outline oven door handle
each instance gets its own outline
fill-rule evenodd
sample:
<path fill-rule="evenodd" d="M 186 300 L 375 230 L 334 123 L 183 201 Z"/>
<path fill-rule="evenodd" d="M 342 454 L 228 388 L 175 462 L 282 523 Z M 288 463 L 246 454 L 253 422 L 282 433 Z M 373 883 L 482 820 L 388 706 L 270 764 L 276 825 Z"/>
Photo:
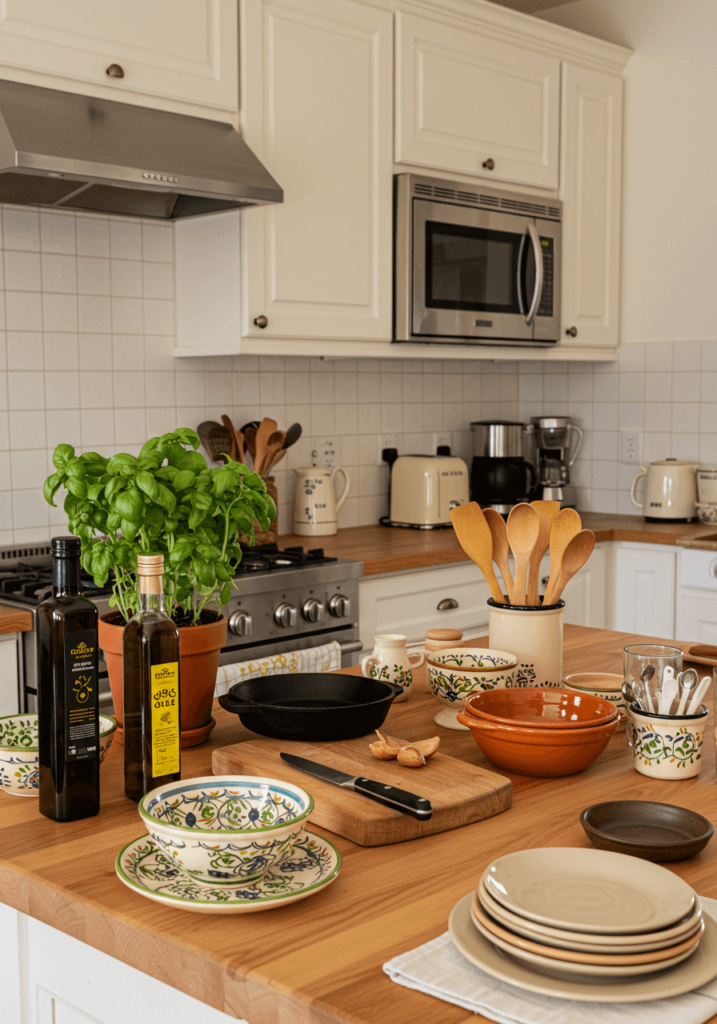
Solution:
<path fill-rule="evenodd" d="M 348 641 L 340 642 L 341 654 L 349 654 L 363 650 L 363 643 L 359 639 L 354 641 Z"/>
<path fill-rule="evenodd" d="M 527 226 L 527 235 L 530 239 L 534 254 L 536 269 L 536 275 L 533 295 L 530 307 L 525 317 L 526 324 L 530 325 L 533 321 L 538 309 L 542 295 L 544 279 L 544 271 L 542 249 L 539 236 L 537 230 L 532 222 L 529 222 Z"/>

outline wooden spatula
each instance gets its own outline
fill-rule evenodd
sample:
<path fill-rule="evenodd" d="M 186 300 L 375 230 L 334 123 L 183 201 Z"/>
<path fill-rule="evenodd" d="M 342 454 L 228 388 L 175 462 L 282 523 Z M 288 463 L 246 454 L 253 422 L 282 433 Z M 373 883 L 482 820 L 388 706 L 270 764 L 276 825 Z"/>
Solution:
<path fill-rule="evenodd" d="M 527 595 L 527 605 L 539 605 L 540 564 L 549 544 L 552 524 L 560 511 L 560 501 L 539 501 L 530 502 L 537 512 L 540 526 L 538 537 L 530 559 L 529 580 Z"/>
<path fill-rule="evenodd" d="M 277 422 L 269 418 L 264 418 L 257 429 L 255 442 L 256 448 L 256 455 L 254 465 L 255 472 L 261 473 L 266 455 L 267 447 L 270 436 L 277 428 Z"/>
<path fill-rule="evenodd" d="M 565 586 L 575 573 L 583 566 L 590 556 L 593 550 L 595 542 L 595 534 L 589 530 L 582 530 L 573 536 L 563 552 L 559 574 L 556 584 L 551 591 L 549 584 L 544 601 L 545 605 L 555 604 L 559 600 Z"/>
<path fill-rule="evenodd" d="M 270 435 L 263 463 L 258 471 L 262 477 L 266 476 L 277 454 L 282 448 L 284 444 L 286 436 L 285 432 L 281 430 L 276 430 Z"/>
<path fill-rule="evenodd" d="M 205 421 L 198 426 L 197 431 L 204 446 L 211 460 L 215 462 L 221 462 L 223 466 L 227 460 L 221 457 L 231 452 L 232 440 L 229 432 L 226 427 L 213 421 Z"/>
<path fill-rule="evenodd" d="M 231 459 L 236 462 L 239 461 L 239 452 L 237 442 L 236 431 L 233 425 L 232 421 L 228 415 L 224 414 L 221 416 L 223 424 L 230 436 L 231 442 L 231 446 L 229 454 Z"/>
<path fill-rule="evenodd" d="M 582 528 L 580 516 L 574 509 L 565 508 L 560 511 L 553 522 L 550 533 L 550 572 L 546 595 L 555 588 L 559 576 L 563 554 L 569 542 Z M 547 604 L 546 598 L 543 599 L 543 605 Z"/>
<path fill-rule="evenodd" d="M 505 604 L 505 600 L 502 594 L 492 566 L 492 537 L 490 528 L 480 507 L 476 502 L 470 502 L 450 510 L 450 514 L 457 537 L 464 551 L 482 571 L 488 583 L 493 599 L 496 603 Z"/>
<path fill-rule="evenodd" d="M 528 565 L 540 531 L 540 524 L 538 515 L 535 509 L 528 503 L 520 503 L 512 508 L 508 518 L 506 527 L 508 539 L 515 561 L 515 572 L 512 605 L 522 606 L 526 605 L 526 582 Z"/>
<path fill-rule="evenodd" d="M 491 508 L 484 508 L 483 513 L 491 531 L 493 546 L 492 557 L 501 574 L 509 602 L 513 604 L 513 581 L 509 564 L 509 546 L 505 521 L 500 513 Z"/>

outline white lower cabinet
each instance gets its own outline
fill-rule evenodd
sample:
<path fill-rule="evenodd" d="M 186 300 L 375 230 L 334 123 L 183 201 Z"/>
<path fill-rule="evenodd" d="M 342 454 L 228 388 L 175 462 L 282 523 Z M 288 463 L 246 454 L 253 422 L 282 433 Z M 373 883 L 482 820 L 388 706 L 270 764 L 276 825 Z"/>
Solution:
<path fill-rule="evenodd" d="M 675 639 L 675 591 L 678 548 L 669 546 L 620 542 L 610 544 L 608 575 L 608 592 L 610 596 L 606 626 L 610 629 L 668 639 Z"/>
<path fill-rule="evenodd" d="M 713 645 L 717 645 L 717 552 L 705 550 L 683 549 L 679 556 L 679 579 L 677 593 L 676 624 L 676 635 L 680 640 Z"/>
<path fill-rule="evenodd" d="M 183 993 L 49 926 L 0 903 L 0 951 L 3 987 L 0 1017 L 2 1024 L 128 1024 L 148 1020 L 178 1024 L 228 1024 L 246 1024 Z"/>
<path fill-rule="evenodd" d="M 19 703 L 18 674 L 18 634 L 7 634 L 0 636 L 0 716 L 18 714 L 20 710 Z"/>

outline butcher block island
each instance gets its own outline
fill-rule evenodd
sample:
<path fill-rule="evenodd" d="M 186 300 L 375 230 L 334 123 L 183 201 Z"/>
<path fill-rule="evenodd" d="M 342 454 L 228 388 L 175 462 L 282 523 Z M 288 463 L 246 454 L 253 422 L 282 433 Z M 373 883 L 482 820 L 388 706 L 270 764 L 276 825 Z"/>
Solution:
<path fill-rule="evenodd" d="M 262 913 L 234 916 L 200 916 L 149 901 L 123 885 L 114 871 L 117 852 L 144 832 L 137 810 L 122 794 L 122 748 L 115 743 L 102 767 L 102 802 L 99 816 L 63 826 L 39 815 L 36 801 L 0 794 L 0 954 L 3 966 L 3 1024 L 85 1023 L 116 1024 L 145 1020 L 213 1024 L 232 1017 L 258 1024 L 461 1024 L 484 1019 L 443 1001 L 392 983 L 381 968 L 387 961 L 445 933 L 453 905 L 474 888 L 490 858 L 533 847 L 591 847 L 578 821 L 581 810 L 604 800 L 635 799 L 674 803 L 713 818 L 716 802 L 713 725 L 708 726 L 701 774 L 683 782 L 667 783 L 635 773 L 623 731 L 617 733 L 600 759 L 582 774 L 560 778 L 532 778 L 500 772 L 481 755 L 470 734 L 440 729 L 433 722 L 438 705 L 417 680 L 411 699 L 392 707 L 384 728 L 393 735 L 416 741 L 441 732 L 440 752 L 454 759 L 458 785 L 463 764 L 487 770 L 512 783 L 512 806 L 474 823 L 403 842 L 365 847 L 313 824 L 312 831 L 333 841 L 344 861 L 336 881 L 310 898 Z M 570 626 L 565 629 L 564 673 L 589 670 L 622 672 L 622 648 L 651 638 Z M 216 707 L 217 726 L 206 745 L 183 751 L 183 777 L 210 775 L 213 751 L 243 741 L 260 742 L 231 716 Z M 667 866 L 704 896 L 717 897 L 717 843 L 712 842 L 697 857 Z M 402 787 L 420 794 L 432 770 L 430 762 L 423 769 L 401 769 Z M 365 798 L 337 789 L 349 805 Z M 370 778 L 372 765 L 367 740 L 364 773 Z M 277 759 L 275 777 L 282 778 L 282 763 Z M 303 784 L 312 793 L 312 781 L 307 774 Z"/>

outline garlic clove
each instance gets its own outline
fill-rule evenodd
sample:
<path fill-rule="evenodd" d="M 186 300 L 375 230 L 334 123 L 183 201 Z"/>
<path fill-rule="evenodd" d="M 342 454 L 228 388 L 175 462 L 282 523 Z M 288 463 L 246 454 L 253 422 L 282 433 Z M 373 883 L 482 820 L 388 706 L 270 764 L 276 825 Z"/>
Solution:
<path fill-rule="evenodd" d="M 414 747 L 426 758 L 432 757 L 438 749 L 440 742 L 440 738 L 436 736 L 431 738 L 420 741 L 417 741 L 411 744 Z"/>
<path fill-rule="evenodd" d="M 424 756 L 416 746 L 408 745 L 399 749 L 397 756 L 399 763 L 406 767 L 413 768 L 424 766 L 426 764 L 426 760 Z"/>
<path fill-rule="evenodd" d="M 408 745 L 410 741 L 393 737 L 377 729 L 376 733 L 379 737 L 379 739 L 386 749 L 392 749 L 397 752 L 401 747 Z"/>
<path fill-rule="evenodd" d="M 369 750 L 373 757 L 382 760 L 392 760 L 397 758 L 397 751 L 391 750 L 387 750 L 379 740 L 369 745 Z"/>

